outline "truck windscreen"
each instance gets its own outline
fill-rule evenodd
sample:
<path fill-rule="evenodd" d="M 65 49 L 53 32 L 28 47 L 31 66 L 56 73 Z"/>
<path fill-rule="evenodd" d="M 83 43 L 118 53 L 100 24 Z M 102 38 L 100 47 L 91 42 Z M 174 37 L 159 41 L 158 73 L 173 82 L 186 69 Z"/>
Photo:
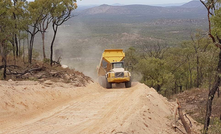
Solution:
<path fill-rule="evenodd" d="M 123 68 L 123 63 L 121 62 L 117 63 L 113 63 L 113 68 Z"/>

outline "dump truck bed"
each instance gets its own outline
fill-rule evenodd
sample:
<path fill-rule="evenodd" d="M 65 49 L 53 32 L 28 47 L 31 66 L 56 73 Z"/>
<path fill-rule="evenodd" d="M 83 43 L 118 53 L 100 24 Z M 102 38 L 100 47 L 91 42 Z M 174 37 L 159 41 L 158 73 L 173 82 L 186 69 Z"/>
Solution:
<path fill-rule="evenodd" d="M 103 56 L 103 59 L 109 63 L 115 62 L 119 62 L 123 60 L 125 56 L 125 55 L 122 49 L 106 49 L 103 53 L 102 58 Z"/>

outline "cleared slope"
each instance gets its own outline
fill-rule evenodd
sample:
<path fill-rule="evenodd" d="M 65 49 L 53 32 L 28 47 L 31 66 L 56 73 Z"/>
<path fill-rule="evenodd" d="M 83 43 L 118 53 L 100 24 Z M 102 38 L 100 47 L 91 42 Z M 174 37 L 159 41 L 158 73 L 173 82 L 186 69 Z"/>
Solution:
<path fill-rule="evenodd" d="M 167 102 L 167 99 L 158 94 L 155 90 L 139 83 L 134 83 L 131 89 L 117 88 L 108 90 L 101 87 L 96 83 L 90 84 L 86 87 L 80 88 L 75 88 L 70 84 L 59 83 L 41 84 L 34 82 L 17 83 L 15 82 L 6 82 L 1 83 L 0 90 L 1 99 L 0 108 L 0 127 L 0 133 L 5 133 L 9 134 L 20 133 L 38 134 L 51 133 L 89 134 L 104 134 L 127 133 L 144 134 L 148 133 L 152 134 L 159 133 L 168 134 L 175 133 L 171 126 L 173 109 L 174 109 L 174 103 Z M 193 122 L 194 128 L 195 126 L 194 120 Z"/>

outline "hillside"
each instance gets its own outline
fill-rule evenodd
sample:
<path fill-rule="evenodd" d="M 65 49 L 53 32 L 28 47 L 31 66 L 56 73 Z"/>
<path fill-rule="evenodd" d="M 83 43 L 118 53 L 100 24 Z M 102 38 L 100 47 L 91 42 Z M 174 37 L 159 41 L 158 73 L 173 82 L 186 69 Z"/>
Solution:
<path fill-rule="evenodd" d="M 90 8 L 83 11 L 82 11 L 81 15 L 83 16 L 96 15 L 107 15 L 106 17 L 108 17 L 108 15 L 111 15 L 117 16 L 126 15 L 125 17 L 134 17 L 132 16 L 139 17 L 150 17 L 150 19 L 162 18 L 179 18 L 192 17 L 198 18 L 202 17 L 203 13 L 206 13 L 201 3 L 197 1 L 193 1 L 191 2 L 190 2 L 181 6 L 175 7 L 161 7 L 157 6 L 141 5 L 131 5 L 119 6 L 103 5 L 96 7 Z"/>

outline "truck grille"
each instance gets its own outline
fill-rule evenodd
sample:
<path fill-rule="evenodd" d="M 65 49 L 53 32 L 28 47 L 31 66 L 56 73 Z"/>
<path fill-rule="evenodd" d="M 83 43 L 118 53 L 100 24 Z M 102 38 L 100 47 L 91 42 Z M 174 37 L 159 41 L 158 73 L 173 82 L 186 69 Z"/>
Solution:
<path fill-rule="evenodd" d="M 124 72 L 116 72 L 115 75 L 116 78 L 123 77 L 124 77 Z"/>

